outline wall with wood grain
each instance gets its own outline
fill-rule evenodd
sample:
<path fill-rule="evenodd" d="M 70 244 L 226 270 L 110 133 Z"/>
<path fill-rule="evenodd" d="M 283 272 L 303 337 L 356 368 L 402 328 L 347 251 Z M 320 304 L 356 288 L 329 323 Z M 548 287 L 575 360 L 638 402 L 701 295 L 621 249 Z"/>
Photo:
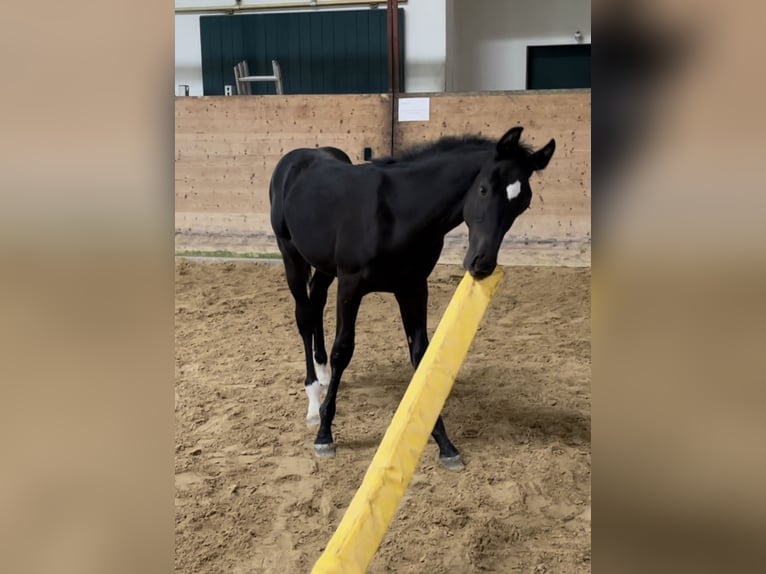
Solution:
<path fill-rule="evenodd" d="M 208 97 L 176 97 L 175 116 L 175 200 L 177 250 L 227 250 L 237 252 L 276 252 L 269 222 L 268 184 L 274 167 L 282 155 L 298 147 L 334 146 L 345 150 L 354 162 L 363 162 L 363 148 L 370 147 L 377 156 L 390 151 L 390 105 L 387 96 L 374 95 L 338 96 L 323 95 L 305 96 L 286 96 Z"/>
<path fill-rule="evenodd" d="M 177 251 L 195 250 L 274 253 L 276 248 L 269 224 L 268 182 L 275 164 L 284 153 L 298 147 L 335 146 L 345 150 L 355 163 L 363 161 L 364 148 L 369 146 L 376 157 L 390 152 L 390 101 L 387 95 L 186 97 L 176 99 L 175 201 Z M 501 251 L 502 264 L 590 265 L 590 91 L 553 93 L 438 94 L 431 96 L 431 116 L 428 122 L 397 122 L 393 138 L 396 149 L 450 134 L 475 133 L 497 138 L 514 125 L 524 125 L 523 140 L 539 147 L 555 136 L 558 148 L 547 170 L 532 179 L 535 196 L 531 209 L 518 220 Z M 442 261 L 460 262 L 467 242 L 466 231 L 463 225 L 448 235 Z"/>

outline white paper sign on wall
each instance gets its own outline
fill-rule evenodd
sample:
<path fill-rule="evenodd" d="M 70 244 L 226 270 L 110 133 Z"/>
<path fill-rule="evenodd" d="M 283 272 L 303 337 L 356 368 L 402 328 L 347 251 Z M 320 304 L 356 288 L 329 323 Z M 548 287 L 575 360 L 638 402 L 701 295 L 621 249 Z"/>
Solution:
<path fill-rule="evenodd" d="M 430 98 L 403 98 L 398 100 L 398 119 L 400 122 L 413 121 L 429 121 L 430 117 Z"/>

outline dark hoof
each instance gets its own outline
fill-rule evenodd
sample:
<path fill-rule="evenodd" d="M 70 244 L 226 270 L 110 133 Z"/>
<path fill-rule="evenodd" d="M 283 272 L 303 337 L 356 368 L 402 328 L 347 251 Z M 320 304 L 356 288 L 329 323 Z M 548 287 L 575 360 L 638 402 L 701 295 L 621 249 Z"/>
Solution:
<path fill-rule="evenodd" d="M 465 467 L 460 454 L 450 457 L 440 457 L 439 460 L 440 464 L 445 468 L 451 471 L 459 471 L 464 469 Z"/>
<path fill-rule="evenodd" d="M 320 458 L 334 458 L 336 453 L 334 443 L 328 444 L 314 444 L 315 455 Z"/>

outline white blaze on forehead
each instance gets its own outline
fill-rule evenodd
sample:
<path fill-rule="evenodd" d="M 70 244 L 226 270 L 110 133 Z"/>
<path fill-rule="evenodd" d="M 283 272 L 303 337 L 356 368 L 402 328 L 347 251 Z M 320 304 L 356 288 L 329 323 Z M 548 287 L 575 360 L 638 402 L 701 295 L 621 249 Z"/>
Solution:
<path fill-rule="evenodd" d="M 519 181 L 509 184 L 506 189 L 508 198 L 509 201 L 513 199 L 519 195 L 521 190 L 521 185 Z"/>

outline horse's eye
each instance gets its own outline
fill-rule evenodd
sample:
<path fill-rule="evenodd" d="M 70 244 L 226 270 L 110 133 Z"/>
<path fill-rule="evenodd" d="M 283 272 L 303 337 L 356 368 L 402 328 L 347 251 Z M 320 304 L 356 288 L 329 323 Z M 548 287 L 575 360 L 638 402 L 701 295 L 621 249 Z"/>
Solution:
<path fill-rule="evenodd" d="M 480 185 L 479 190 L 479 191 L 482 196 L 486 196 L 487 192 L 487 188 L 483 185 Z"/>

